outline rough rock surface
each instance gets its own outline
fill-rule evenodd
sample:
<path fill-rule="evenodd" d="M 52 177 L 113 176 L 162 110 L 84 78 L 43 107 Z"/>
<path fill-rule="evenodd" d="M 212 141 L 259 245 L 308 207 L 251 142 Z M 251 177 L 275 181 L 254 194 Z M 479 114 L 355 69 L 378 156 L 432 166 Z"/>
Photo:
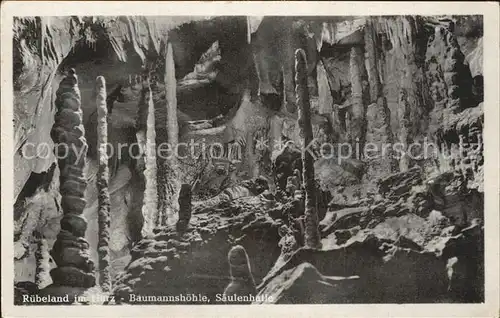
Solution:
<path fill-rule="evenodd" d="M 351 295 L 356 284 L 357 277 L 328 277 L 323 275 L 312 265 L 306 262 L 301 264 L 296 267 L 283 272 L 273 279 L 273 282 L 267 285 L 260 292 L 257 296 L 263 298 L 253 302 L 259 304 L 317 304 L 340 303 L 350 303 Z"/>
<path fill-rule="evenodd" d="M 484 296 L 484 273 L 481 265 L 484 228 L 473 210 L 468 209 L 467 221 L 456 219 L 450 211 L 455 205 L 456 200 L 447 201 L 442 199 L 459 191 L 460 187 L 449 186 L 462 183 L 460 174 L 446 173 L 432 180 L 439 189 L 446 188 L 442 193 L 424 185 L 419 169 L 413 169 L 389 177 L 399 196 L 383 187 L 384 180 L 380 181 L 380 193 L 374 197 L 339 205 L 332 205 L 320 225 L 323 249 L 318 251 L 302 247 L 294 249 L 287 258 L 277 263 L 258 286 L 259 294 L 271 293 L 276 303 L 302 302 L 297 298 L 299 291 L 314 290 L 313 296 L 303 303 L 317 299 L 318 303 L 339 303 L 350 302 L 361 303 L 384 302 L 476 302 Z M 326 276 L 337 276 L 342 288 L 324 278 Z M 354 281 L 345 278 L 359 276 Z M 472 247 L 465 248 L 468 243 Z"/>
<path fill-rule="evenodd" d="M 68 263 L 55 271 L 52 280 L 86 286 L 91 282 L 85 279 L 86 259 L 97 259 L 97 239 L 90 234 L 97 232 L 96 150 L 97 136 L 92 90 L 96 76 L 104 74 L 112 92 L 122 86 L 110 117 L 109 139 L 112 143 L 136 141 L 134 125 L 143 67 L 150 69 L 157 141 L 166 136 L 165 88 L 162 84 L 166 35 L 173 45 L 180 142 L 191 139 L 245 146 L 245 161 L 236 170 L 219 174 L 219 162 L 210 162 L 202 177 L 209 180 L 210 190 L 197 192 L 196 173 L 189 171 L 181 176 L 193 185 L 193 198 L 203 198 L 193 204 L 193 214 L 180 233 L 175 226 L 156 228 L 151 239 L 139 239 L 143 220 L 141 213 L 145 184 L 133 160 L 113 157 L 110 161 L 111 228 L 110 249 L 112 278 L 118 272 L 115 294 L 126 302 L 129 294 L 157 295 L 201 292 L 213 298 L 230 283 L 227 254 L 235 244 L 245 247 L 259 294 L 271 293 L 275 303 L 380 302 L 479 302 L 484 300 L 483 237 L 483 149 L 465 148 L 462 160 L 446 158 L 439 152 L 433 162 L 404 161 L 400 172 L 389 160 L 338 159 L 339 154 L 315 162 L 319 215 L 322 250 L 304 249 L 304 194 L 300 188 L 301 159 L 297 150 L 275 151 L 283 139 L 302 146 L 294 96 L 293 53 L 298 48 L 305 50 L 313 135 L 320 142 L 349 142 L 356 136 L 381 145 L 395 139 L 405 142 L 420 141 L 428 135 L 449 148 L 457 148 L 461 142 L 482 144 L 481 137 L 484 124 L 482 62 L 482 18 L 385 17 L 369 20 L 338 16 L 319 21 L 312 19 L 251 18 L 259 20 L 248 31 L 245 17 L 217 18 L 204 17 L 171 19 L 147 17 L 81 18 L 20 18 L 15 21 L 14 125 L 16 142 L 15 221 L 16 282 L 16 300 L 23 294 L 45 293 L 26 280 L 35 281 L 35 260 L 47 261 L 32 252 L 38 242 L 61 251 L 54 260 Z M 84 214 L 87 222 L 77 217 L 60 217 L 68 202 L 65 198 L 62 210 L 58 194 L 75 188 L 55 184 L 59 171 L 52 157 L 26 160 L 17 151 L 26 142 L 53 144 L 47 127 L 52 127 L 57 85 L 62 73 L 73 66 L 78 72 L 85 131 L 89 146 L 88 189 Z M 53 293 L 78 295 L 86 288 L 59 286 Z M 268 139 L 270 150 L 259 150 L 253 140 Z M 101 30 L 101 21 L 109 37 L 95 39 L 93 29 Z M 272 182 L 240 181 L 261 175 Z M 367 118 L 366 136 L 357 124 Z M 47 240 L 34 242 L 37 231 Z M 62 242 L 71 242 L 71 247 L 61 249 Z M 57 232 L 61 242 L 54 244 Z M 179 205 L 189 208 L 188 200 Z M 322 149 L 312 147 L 317 155 Z"/>
<path fill-rule="evenodd" d="M 248 254 L 253 274 L 258 283 L 263 278 L 280 254 L 278 228 L 280 224 L 266 215 L 265 211 L 277 204 L 259 196 L 238 199 L 225 204 L 207 213 L 193 215 L 190 225 L 181 235 L 173 227 L 157 228 L 154 238 L 141 240 L 131 250 L 132 262 L 125 267 L 125 272 L 117 277 L 114 294 L 125 302 L 128 302 L 130 294 L 151 295 L 175 295 L 191 293 L 207 295 L 214 302 L 216 294 L 222 294 L 230 279 L 226 255 L 233 245 L 239 244 L 244 247 Z"/>

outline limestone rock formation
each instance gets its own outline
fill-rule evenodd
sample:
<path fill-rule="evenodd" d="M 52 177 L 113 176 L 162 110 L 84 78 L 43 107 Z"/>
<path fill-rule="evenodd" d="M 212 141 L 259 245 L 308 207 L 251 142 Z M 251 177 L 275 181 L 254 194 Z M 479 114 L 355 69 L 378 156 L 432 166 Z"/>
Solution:
<path fill-rule="evenodd" d="M 175 74 L 175 68 L 172 47 L 170 41 L 166 48 L 164 84 L 165 83 L 166 118 L 167 136 L 166 140 L 159 138 L 158 140 L 162 142 L 168 142 L 171 151 L 165 159 L 160 153 L 157 159 L 158 163 L 158 170 L 157 168 L 158 180 L 157 184 L 158 188 L 158 225 L 167 225 L 167 219 L 173 217 L 173 210 L 175 205 L 172 206 L 169 202 L 175 201 L 175 193 L 177 192 L 179 175 L 177 157 L 180 156 L 177 146 L 179 142 L 178 139 L 179 129 L 177 119 L 177 98 L 176 93 L 177 85 Z"/>
<path fill-rule="evenodd" d="M 207 296 L 214 302 L 217 294 L 221 294 L 230 281 L 227 253 L 234 245 L 240 245 L 246 249 L 256 284 L 264 277 L 280 254 L 278 230 L 281 224 L 268 216 L 266 211 L 276 206 L 275 202 L 267 200 L 259 195 L 238 199 L 218 205 L 203 213 L 193 215 L 189 226 L 184 232 L 180 233 L 172 226 L 157 228 L 153 238 L 140 240 L 131 250 L 131 261 L 126 267 L 124 272 L 117 277 L 114 293 L 123 302 L 130 302 L 130 294 L 157 295 L 174 296 L 183 293 L 200 293 Z M 139 303 L 155 303 L 146 301 Z"/>
<path fill-rule="evenodd" d="M 259 295 L 270 293 L 274 295 L 274 300 L 281 303 L 298 302 L 294 297 L 294 288 L 314 290 L 312 297 L 323 303 L 362 302 L 386 302 L 391 299 L 403 302 L 423 302 L 430 301 L 457 302 L 482 298 L 483 292 L 480 286 L 484 273 L 482 267 L 472 260 L 480 253 L 482 246 L 482 225 L 476 221 L 482 218 L 473 211 L 481 206 L 481 201 L 463 193 L 466 201 L 475 202 L 467 207 L 467 223 L 472 225 L 464 228 L 464 222 L 455 216 L 463 216 L 450 211 L 456 209 L 456 198 L 446 201 L 445 197 L 464 189 L 463 177 L 455 173 L 444 173 L 427 186 L 418 168 L 414 168 L 409 171 L 393 175 L 380 182 L 379 197 L 369 197 L 362 200 L 333 205 L 320 224 L 323 248 L 320 252 L 305 248 L 298 249 L 284 261 L 277 262 L 258 287 Z M 312 264 L 320 274 L 314 277 L 333 276 L 350 277 L 354 275 L 360 278 L 346 283 L 341 290 L 348 294 L 336 294 L 341 291 L 335 288 L 333 284 L 324 284 L 323 289 L 316 285 L 316 279 L 294 281 L 295 274 L 301 272 L 306 263 Z M 474 241 L 475 247 L 470 249 L 474 253 L 464 252 L 458 246 Z M 395 184 L 395 192 L 389 191 L 383 185 Z M 338 261 L 330 263 L 331 259 L 342 260 L 340 265 Z M 345 251 L 346 255 L 333 255 Z M 319 254 L 329 254 L 323 259 Z M 326 278 L 316 278 L 322 281 Z M 289 279 L 289 283 L 282 282 Z"/>
<path fill-rule="evenodd" d="M 387 98 L 384 93 L 384 87 L 381 81 L 383 70 L 379 68 L 380 61 L 384 62 L 383 55 L 383 49 L 381 37 L 377 32 L 374 19 L 368 19 L 365 28 L 364 37 L 365 47 L 365 59 L 370 91 L 370 100 L 366 110 L 366 142 L 376 146 L 375 153 L 368 153 L 363 155 L 365 160 L 369 161 L 367 174 L 367 179 L 380 177 L 389 173 L 395 172 L 398 166 L 393 154 L 392 149 L 382 150 L 385 145 L 392 144 L 394 140 L 390 122 L 391 115 L 387 103 Z"/>
<path fill-rule="evenodd" d="M 426 85 L 425 72 L 425 49 L 427 44 L 428 34 L 425 29 L 423 17 L 417 16 L 400 16 L 383 19 L 382 23 L 390 41 L 395 57 L 398 61 L 398 77 L 395 78 L 396 83 L 397 104 L 399 127 L 398 133 L 396 139 L 404 145 L 408 145 L 414 142 L 422 141 L 428 126 L 428 119 L 430 100 L 430 95 Z M 410 156 L 403 154 L 399 156 L 399 166 L 401 172 L 414 166 Z"/>
<path fill-rule="evenodd" d="M 51 254 L 58 267 L 50 271 L 53 283 L 43 290 L 49 294 L 62 286 L 81 288 L 89 288 L 95 285 L 94 264 L 90 259 L 88 252 L 89 245 L 84 238 L 87 227 L 87 223 L 82 214 L 86 204 L 84 197 L 85 190 L 87 185 L 84 174 L 85 159 L 87 148 L 82 121 L 80 92 L 78 86 L 78 80 L 75 70 L 71 69 L 68 74 L 61 82 L 57 94 L 56 104 L 57 110 L 54 125 L 51 132 L 51 136 L 56 144 L 65 145 L 65 148 L 57 147 L 58 163 L 60 171 L 60 189 L 62 197 L 61 204 L 64 214 L 61 220 L 61 230 L 52 249 Z M 67 153 L 61 152 L 67 149 Z"/>
<path fill-rule="evenodd" d="M 360 278 L 355 276 L 351 277 L 327 277 L 321 274 L 314 266 L 309 263 L 305 262 L 294 268 L 285 271 L 277 276 L 261 290 L 257 296 L 261 298 L 254 303 L 261 304 L 314 304 L 349 303 L 353 300 L 350 297 L 356 287 L 356 281 Z"/>
<path fill-rule="evenodd" d="M 484 124 L 482 69 L 482 17 L 393 16 L 361 17 L 327 17 L 63 17 L 14 19 L 15 232 L 15 302 L 21 304 L 23 295 L 69 295 L 71 303 L 75 295 L 94 292 L 93 262 L 104 256 L 107 237 L 109 272 L 117 302 L 138 304 L 161 303 L 152 299 L 131 300 L 131 295 L 175 296 L 201 293 L 214 301 L 231 282 L 228 252 L 236 245 L 256 283 L 247 285 L 255 295 L 273 296 L 255 303 L 375 303 L 484 302 L 484 163 L 482 135 Z M 97 121 L 106 117 L 95 111 L 95 78 L 105 74 L 109 91 L 106 99 L 102 82 L 99 103 L 108 110 L 108 139 L 116 151 L 118 143 L 134 145 L 109 158 L 109 201 L 98 194 L 103 174 L 99 170 Z M 438 144 L 435 158 L 421 160 L 404 157 L 394 164 L 398 151 L 383 152 L 383 146 L 398 141 L 405 144 L 420 143 L 427 137 Z M 68 157 L 55 166 L 54 157 L 26 159 L 21 150 L 28 143 L 69 144 Z M 325 149 L 321 143 L 351 144 L 357 140 L 361 144 L 376 143 L 381 158 L 345 156 L 345 149 Z M 179 145 L 186 158 L 170 164 L 148 152 L 165 141 Z M 220 158 L 205 158 L 210 149 L 192 151 L 180 143 L 192 141 L 207 145 L 221 143 Z M 109 237 L 95 235 L 106 222 L 98 206 L 105 200 L 110 206 Z M 54 97 L 62 72 L 77 68 L 79 95 L 74 74 L 69 74 Z M 72 160 L 85 153 L 84 131 L 89 148 L 88 165 Z M 315 137 L 311 152 L 300 152 Z M 49 137 L 55 110 L 54 141 Z M 47 249 L 51 249 L 54 263 L 47 259 Z M 169 217 L 178 211 L 179 221 Z M 52 286 L 46 274 L 51 269 Z"/>
<path fill-rule="evenodd" d="M 110 236 L 110 198 L 108 186 L 109 180 L 108 155 L 107 156 L 108 146 L 108 128 L 107 124 L 108 120 L 108 106 L 106 102 L 106 83 L 104 77 L 101 76 L 96 79 L 96 101 L 98 116 L 98 139 L 99 161 L 99 167 L 97 179 L 97 185 L 99 193 L 98 197 L 99 213 L 98 217 L 99 229 L 98 235 L 99 239 L 98 247 L 99 261 L 99 285 L 104 292 L 109 292 L 111 288 L 109 244 Z"/>
<path fill-rule="evenodd" d="M 50 270 L 49 257 L 50 259 L 48 243 L 46 239 L 41 233 L 37 233 L 36 237 L 38 241 L 37 244 L 37 249 L 35 253 L 36 263 L 35 284 L 37 285 L 38 289 L 42 289 L 50 284 L 50 276 L 49 274 Z"/>
<path fill-rule="evenodd" d="M 305 191 L 305 225 L 306 223 L 305 238 L 306 246 L 313 248 L 321 248 L 319 239 L 318 224 L 319 223 L 315 198 L 315 193 L 316 189 L 315 184 L 314 163 L 312 155 L 304 148 L 302 151 L 303 181 L 303 187 Z M 310 107 L 309 94 L 307 86 L 307 80 L 306 73 L 307 67 L 305 53 L 298 49 L 295 53 L 296 85 L 296 98 L 299 109 L 299 114 L 298 121 L 306 148 L 312 142 L 313 138 L 311 123 Z"/>
<path fill-rule="evenodd" d="M 237 299 L 238 296 L 245 297 L 255 296 L 256 292 L 256 288 L 254 279 L 251 270 L 249 259 L 244 247 L 237 245 L 232 247 L 228 254 L 228 261 L 230 269 L 231 281 L 225 289 L 222 297 L 229 299 L 233 298 Z M 249 303 L 247 302 L 236 302 L 232 301 L 229 303 Z"/>
<path fill-rule="evenodd" d="M 155 110 L 152 93 L 148 77 L 143 83 L 137 121 L 137 140 L 142 148 L 144 161 L 144 177 L 145 181 L 144 200 L 142 209 L 143 219 L 143 223 L 141 232 L 144 237 L 151 235 L 156 223 L 158 210 L 157 203 L 157 184 L 156 139 L 155 116 Z"/>
<path fill-rule="evenodd" d="M 434 108 L 431 115 L 431 123 L 434 133 L 442 121 L 446 122 L 451 114 L 456 114 L 467 108 L 475 106 L 472 93 L 473 81 L 470 69 L 466 63 L 464 55 L 461 50 L 456 38 L 453 33 L 454 25 L 452 22 L 438 25 L 434 28 L 434 33 L 429 41 L 426 53 L 426 75 L 431 85 L 431 96 L 434 103 Z"/>
<path fill-rule="evenodd" d="M 350 67 L 351 89 L 351 106 L 349 111 L 351 120 L 350 123 L 350 141 L 352 145 L 359 144 L 359 149 L 363 149 L 365 143 L 366 133 L 366 107 L 370 98 L 368 88 L 368 79 L 363 56 L 362 48 L 358 46 L 353 46 L 350 51 Z M 360 160 L 361 156 L 355 158 Z"/>
<path fill-rule="evenodd" d="M 187 184 L 183 184 L 180 189 L 179 198 L 179 217 L 176 226 L 177 230 L 181 232 L 185 230 L 188 226 L 191 218 L 192 208 L 192 194 L 191 185 Z"/>
<path fill-rule="evenodd" d="M 50 97 L 56 92 L 60 79 L 56 72 L 59 65 L 72 49 L 84 24 L 73 17 L 16 17 L 13 22 L 13 55 L 15 66 L 13 70 L 14 100 L 13 112 L 14 130 L 14 161 L 15 171 L 14 198 L 17 198 L 32 172 L 37 173 L 42 173 L 48 170 L 54 161 L 54 157 L 50 153 L 43 157 L 37 156 L 31 157 L 23 155 L 19 151 L 25 142 L 31 142 L 35 144 L 46 142 L 50 147 L 53 143 L 50 134 L 54 113 L 53 101 Z M 52 40 L 60 44 L 51 48 Z"/>
<path fill-rule="evenodd" d="M 303 248 L 296 251 L 289 260 L 268 274 L 265 279 L 258 287 L 259 295 L 272 294 L 274 303 L 303 303 L 299 298 L 298 290 L 310 290 L 312 294 L 304 303 L 384 303 L 389 301 L 408 302 L 462 301 L 470 297 L 481 297 L 481 291 L 476 284 L 481 280 L 481 269 L 474 264 L 469 264 L 475 256 L 469 255 L 463 259 L 460 266 L 455 265 L 457 260 L 447 261 L 451 255 L 463 255 L 453 248 L 454 236 L 442 225 L 431 227 L 431 219 L 422 221 L 422 229 L 416 228 L 410 233 L 403 234 L 394 228 L 394 236 L 389 236 L 388 225 L 401 226 L 401 231 L 409 226 L 401 223 L 403 219 L 383 221 L 377 228 L 362 230 L 340 245 L 325 246 L 325 250 L 320 251 Z M 476 291 L 468 295 L 455 293 L 450 293 L 449 284 L 460 290 Z M 471 241 L 481 244 L 477 236 L 465 239 L 463 234 L 457 234 L 460 242 Z M 298 274 L 310 266 L 316 269 L 310 272 L 316 274 L 308 278 Z M 425 228 L 427 232 L 427 238 L 416 243 L 408 237 L 418 240 L 418 233 Z M 442 230 L 441 245 L 431 239 L 436 236 L 431 230 Z M 470 275 L 478 275 L 470 280 L 462 276 L 467 270 L 471 271 Z M 436 252 L 436 245 L 438 250 L 453 251 L 450 255 Z M 465 287 L 466 281 L 475 287 Z M 476 225 L 477 234 L 481 231 Z M 415 221 L 409 221 L 414 227 Z M 464 230 L 466 234 L 472 230 Z M 332 240 L 324 239 L 325 243 Z M 475 252 L 481 249 L 475 248 Z M 469 269 L 459 268 L 463 266 Z"/>
<path fill-rule="evenodd" d="M 216 206 L 225 203 L 241 198 L 255 196 L 259 195 L 268 189 L 268 184 L 267 180 L 259 177 L 259 178 L 247 180 L 244 181 L 239 184 L 234 185 L 227 188 L 215 196 L 209 199 L 202 201 L 197 202 L 193 208 L 193 214 L 202 213 L 212 209 Z M 187 185 L 186 188 L 187 191 Z"/>
<path fill-rule="evenodd" d="M 383 179 L 379 179 L 378 183 L 379 189 L 379 193 L 389 198 L 396 199 L 400 198 L 404 194 L 408 193 L 412 186 L 417 185 L 422 183 L 422 171 L 418 166 L 407 171 L 399 173 L 393 174 Z"/>

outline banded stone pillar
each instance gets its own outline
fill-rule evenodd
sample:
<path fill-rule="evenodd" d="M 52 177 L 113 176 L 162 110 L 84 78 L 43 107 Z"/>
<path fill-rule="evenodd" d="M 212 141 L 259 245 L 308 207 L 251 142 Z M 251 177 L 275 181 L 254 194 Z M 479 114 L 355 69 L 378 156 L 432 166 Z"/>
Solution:
<path fill-rule="evenodd" d="M 84 238 L 88 223 L 82 215 L 86 204 L 84 197 L 87 184 L 84 174 L 84 169 L 86 162 L 87 145 L 82 120 L 81 97 L 78 85 L 78 80 L 75 70 L 71 69 L 68 75 L 61 81 L 57 91 L 55 104 L 57 108 L 55 116 L 55 122 L 52 128 L 51 136 L 56 146 L 56 154 L 60 171 L 60 179 L 61 205 L 64 215 L 60 222 L 61 230 L 51 252 L 52 257 L 58 266 L 50 272 L 54 285 L 87 288 L 95 286 L 94 263 L 90 260 L 88 243 Z"/>
<path fill-rule="evenodd" d="M 318 214 L 316 208 L 315 195 L 316 189 L 315 184 L 314 159 L 308 151 L 302 150 L 303 177 L 303 187 L 305 190 L 305 243 L 307 247 L 314 248 L 321 248 L 320 234 L 318 229 L 319 223 Z M 295 77 L 296 89 L 295 87 L 296 100 L 298 107 L 298 125 L 300 128 L 300 133 L 304 140 L 304 148 L 312 142 L 313 138 L 313 134 L 311 120 L 311 109 L 309 98 L 309 94 L 307 82 L 307 65 L 305 53 L 301 48 L 295 51 L 295 69 L 296 73 Z"/>
<path fill-rule="evenodd" d="M 110 238 L 110 196 L 108 187 L 109 177 L 108 157 L 107 153 L 108 117 L 108 106 L 106 102 L 106 85 L 104 77 L 100 76 L 96 78 L 96 101 L 98 117 L 98 131 L 98 152 L 99 164 L 97 181 L 98 193 L 98 245 L 99 267 L 99 285 L 104 292 L 110 292 L 111 288 L 109 244 Z"/>

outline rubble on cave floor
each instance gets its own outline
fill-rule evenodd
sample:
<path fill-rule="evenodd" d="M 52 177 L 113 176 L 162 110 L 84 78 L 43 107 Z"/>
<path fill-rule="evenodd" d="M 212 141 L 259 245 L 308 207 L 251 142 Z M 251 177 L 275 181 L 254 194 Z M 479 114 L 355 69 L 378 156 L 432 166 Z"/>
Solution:
<path fill-rule="evenodd" d="M 286 228 L 294 229 L 290 216 L 300 215 L 301 204 L 294 199 L 282 202 L 267 199 L 264 195 L 243 197 L 217 205 L 207 211 L 193 215 L 190 226 L 184 233 L 179 233 L 172 227 L 156 228 L 154 237 L 142 240 L 132 248 L 131 261 L 117 278 L 114 294 L 125 303 L 131 294 L 152 295 L 200 294 L 207 295 L 213 302 L 217 294 L 221 294 L 230 279 L 226 256 L 232 246 L 242 245 L 248 253 L 252 272 L 256 280 L 258 292 L 255 303 L 374 303 L 473 302 L 482 298 L 482 269 L 481 264 L 483 226 L 477 217 L 468 228 L 440 211 L 433 209 L 440 198 L 433 197 L 433 193 L 422 189 L 424 182 L 415 170 L 390 177 L 394 187 L 384 190 L 375 198 L 366 198 L 346 203 L 344 207 L 332 204 L 320 226 L 323 247 L 320 251 L 300 247 L 292 232 L 286 233 Z"/>
<path fill-rule="evenodd" d="M 381 191 L 378 196 L 340 204 L 338 200 L 332 200 L 329 210 L 320 224 L 323 248 L 319 250 L 300 248 L 293 252 L 286 261 L 281 259 L 266 276 L 258 287 L 260 297 L 255 303 L 265 303 L 262 297 L 272 295 L 270 303 L 418 303 L 455 302 L 478 302 L 484 294 L 483 286 L 484 271 L 482 264 L 484 245 L 483 239 L 484 229 L 480 218 L 473 218 L 475 212 L 468 210 L 470 218 L 467 226 L 448 208 L 456 203 L 446 199 L 455 196 L 449 191 L 436 192 L 434 188 L 424 187 L 426 183 L 438 182 L 434 187 L 449 188 L 449 183 L 464 182 L 458 174 L 445 173 L 430 180 L 423 181 L 421 171 L 416 169 L 393 175 L 380 181 Z M 327 282 L 325 277 L 337 277 L 335 283 Z M 312 291 L 312 296 L 299 298 L 307 291 Z M 438 206 L 442 211 L 435 210 Z M 459 187 L 453 187 L 457 192 Z"/>
<path fill-rule="evenodd" d="M 280 254 L 278 230 L 280 223 L 268 216 L 265 212 L 273 203 L 260 196 L 253 196 L 236 200 L 220 205 L 208 212 L 193 215 L 190 225 L 184 233 L 178 233 L 174 227 L 157 228 L 153 237 L 141 240 L 131 250 L 131 261 L 116 279 L 114 292 L 118 301 L 129 302 L 129 294 L 159 295 L 199 294 L 206 295 L 214 302 L 217 294 L 221 294 L 230 280 L 226 256 L 231 247 L 238 244 L 245 248 L 249 257 L 253 274 L 258 282 L 264 277 Z"/>

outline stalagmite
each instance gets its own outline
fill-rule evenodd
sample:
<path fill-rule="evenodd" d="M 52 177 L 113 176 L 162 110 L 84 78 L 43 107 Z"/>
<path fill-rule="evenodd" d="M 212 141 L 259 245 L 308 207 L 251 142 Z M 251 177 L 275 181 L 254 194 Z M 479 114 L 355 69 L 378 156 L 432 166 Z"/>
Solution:
<path fill-rule="evenodd" d="M 99 285 L 104 292 L 111 292 L 110 261 L 109 249 L 110 231 L 110 196 L 108 188 L 109 172 L 108 164 L 107 145 L 108 141 L 107 139 L 108 129 L 107 125 L 108 119 L 108 109 L 106 101 L 106 85 L 104 77 L 100 76 L 96 80 L 96 99 L 98 119 L 97 123 L 98 127 L 98 151 L 99 165 L 97 181 L 98 193 L 98 245 L 99 267 Z"/>
<path fill-rule="evenodd" d="M 84 129 L 82 123 L 81 98 L 78 86 L 78 80 L 74 69 L 70 69 L 68 76 L 62 80 L 56 93 L 56 103 L 57 111 L 55 117 L 55 121 L 50 135 L 56 144 L 63 144 L 68 147 L 56 147 L 60 175 L 60 190 L 62 198 L 61 205 L 64 215 L 60 222 L 61 230 L 51 252 L 53 258 L 58 267 L 50 271 L 54 286 L 66 286 L 88 288 L 95 285 L 94 264 L 90 259 L 88 251 L 90 244 L 84 239 L 87 226 L 87 222 L 82 214 L 86 204 L 84 197 L 87 184 L 84 174 L 84 169 L 86 162 L 87 143 L 84 134 Z"/>
<path fill-rule="evenodd" d="M 50 268 L 49 261 L 50 256 L 49 253 L 49 249 L 47 241 L 43 235 L 43 234 L 38 231 L 35 232 L 36 246 L 35 257 L 36 263 L 35 282 L 39 289 L 42 289 L 50 284 L 50 277 L 49 272 Z"/>
<path fill-rule="evenodd" d="M 359 145 L 359 149 L 363 149 L 365 141 L 366 127 L 366 107 L 368 103 L 368 92 L 367 77 L 363 55 L 362 48 L 358 46 L 351 47 L 350 58 L 350 72 L 352 100 L 352 105 L 350 109 L 351 120 L 350 125 L 351 144 L 354 146 L 357 142 Z"/>
<path fill-rule="evenodd" d="M 187 184 L 182 184 L 180 191 L 178 200 L 179 204 L 179 217 L 176 225 L 177 231 L 181 232 L 185 230 L 188 226 L 191 218 L 192 210 L 192 192 L 191 185 Z"/>
<path fill-rule="evenodd" d="M 256 148 L 254 137 L 254 132 L 249 130 L 246 134 L 246 143 L 245 145 L 246 159 L 248 163 L 248 167 L 250 176 L 253 178 L 257 177 L 259 174 L 259 165 L 257 161 Z"/>
<path fill-rule="evenodd" d="M 251 270 L 249 259 L 247 254 L 245 248 L 239 245 L 235 245 L 228 253 L 228 260 L 230 268 L 231 281 L 225 289 L 223 294 L 224 298 L 228 298 L 231 296 L 254 296 L 257 294 L 256 285 Z"/>
<path fill-rule="evenodd" d="M 367 125 L 366 142 L 376 145 L 379 150 L 386 145 L 392 145 L 394 141 L 390 123 L 390 111 L 387 104 L 387 100 L 384 94 L 384 88 L 381 82 L 381 69 L 379 69 L 379 64 L 384 62 L 383 57 L 381 53 L 382 45 L 375 28 L 371 17 L 367 22 L 364 33 L 365 45 L 365 61 L 370 87 L 370 105 L 368 106 L 366 114 L 367 118 Z M 377 150 L 376 154 L 366 154 L 373 158 L 368 166 L 367 177 L 373 179 L 397 171 L 398 164 L 393 155 L 390 147 L 383 153 Z M 364 158 L 369 160 L 372 158 Z"/>
<path fill-rule="evenodd" d="M 106 100 L 108 116 L 110 116 L 112 113 L 115 101 L 124 102 L 124 98 L 125 98 L 122 92 L 123 86 L 120 84 L 119 83 L 108 96 L 107 94 Z"/>
<path fill-rule="evenodd" d="M 143 145 L 144 153 L 144 168 L 145 187 L 142 211 L 143 218 L 142 235 L 144 237 L 151 235 L 157 218 L 157 174 L 156 149 L 155 110 L 152 93 L 148 78 L 143 83 L 143 88 L 141 94 L 141 99 L 139 107 L 138 130 L 137 134 L 139 143 Z M 146 123 L 144 126 L 144 118 L 146 118 Z"/>
<path fill-rule="evenodd" d="M 158 222 L 161 225 L 168 224 L 167 219 L 172 218 L 173 210 L 172 203 L 178 188 L 177 182 L 178 176 L 177 166 L 178 167 L 176 152 L 178 140 L 179 129 L 177 119 L 177 105 L 175 69 L 172 47 L 171 43 L 169 42 L 166 49 L 165 70 L 165 75 L 164 79 L 165 85 L 167 129 L 167 139 L 169 146 L 172 150 L 168 158 L 158 158 L 158 213 L 159 217 Z"/>
<path fill-rule="evenodd" d="M 320 237 L 318 227 L 319 221 L 316 209 L 315 194 L 315 185 L 314 160 L 312 156 L 305 148 L 313 141 L 313 134 L 311 120 L 309 96 L 307 81 L 307 66 L 305 53 L 300 49 L 295 52 L 295 66 L 296 74 L 295 78 L 296 86 L 296 100 L 299 110 L 298 123 L 302 137 L 304 138 L 304 148 L 302 152 L 303 172 L 303 187 L 305 190 L 305 221 L 306 225 L 305 236 L 305 241 L 307 247 L 314 248 L 321 248 Z"/>

